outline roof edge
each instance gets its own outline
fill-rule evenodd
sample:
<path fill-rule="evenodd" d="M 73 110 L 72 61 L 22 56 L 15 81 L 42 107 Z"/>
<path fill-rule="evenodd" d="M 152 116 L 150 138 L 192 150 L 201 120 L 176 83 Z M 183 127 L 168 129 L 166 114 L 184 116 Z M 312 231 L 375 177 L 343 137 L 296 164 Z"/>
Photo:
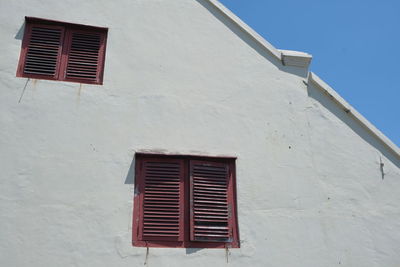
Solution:
<path fill-rule="evenodd" d="M 350 115 L 371 133 L 379 140 L 392 152 L 400 159 L 400 148 L 396 145 L 387 137 L 371 123 L 344 99 L 331 87 L 320 78 L 313 72 L 309 72 L 308 80 L 314 83 L 320 89 L 326 94 L 346 112 Z"/>
<path fill-rule="evenodd" d="M 310 64 L 312 59 L 312 55 L 304 52 L 278 49 L 275 47 L 255 31 L 248 25 L 244 22 L 230 10 L 217 0 L 205 0 L 209 3 L 220 12 L 229 19 L 237 26 L 251 37 L 260 45 L 266 49 L 270 54 L 280 61 L 283 66 L 292 66 L 304 68 L 308 68 Z"/>
<path fill-rule="evenodd" d="M 254 40 L 269 51 L 271 55 L 272 55 L 277 59 L 283 64 L 282 59 L 282 53 L 270 43 L 266 40 L 238 17 L 222 4 L 219 1 L 215 0 L 205 0 L 208 2 L 233 22 L 240 28 L 245 32 L 249 34 Z"/>
<path fill-rule="evenodd" d="M 308 54 L 308 53 L 290 50 L 279 50 L 281 53 L 282 57 L 282 61 L 285 66 L 292 66 L 299 67 L 308 68 L 310 64 L 312 59 L 312 55 Z"/>

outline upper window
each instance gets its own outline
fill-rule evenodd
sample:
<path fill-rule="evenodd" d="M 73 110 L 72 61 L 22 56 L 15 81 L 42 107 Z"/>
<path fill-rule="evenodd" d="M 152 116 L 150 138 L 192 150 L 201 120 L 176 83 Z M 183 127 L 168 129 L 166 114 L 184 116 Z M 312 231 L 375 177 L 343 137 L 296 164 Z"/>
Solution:
<path fill-rule="evenodd" d="M 17 77 L 23 77 L 67 81 L 83 83 L 102 84 L 103 76 L 107 28 L 102 28 L 54 21 L 35 18 L 30 17 L 26 17 L 26 23 L 25 30 L 17 73 Z"/>
<path fill-rule="evenodd" d="M 133 246 L 162 247 L 229 248 L 239 248 L 236 206 L 235 166 L 235 158 L 217 158 L 186 156 L 169 156 L 142 154 L 136 154 L 136 170 L 133 225 Z"/>

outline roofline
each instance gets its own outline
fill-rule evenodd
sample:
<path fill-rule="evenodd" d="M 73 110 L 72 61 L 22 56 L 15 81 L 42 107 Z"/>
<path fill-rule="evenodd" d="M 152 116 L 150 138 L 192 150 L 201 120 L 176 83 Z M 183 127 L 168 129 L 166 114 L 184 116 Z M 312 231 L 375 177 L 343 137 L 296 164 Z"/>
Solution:
<path fill-rule="evenodd" d="M 294 51 L 284 50 L 280 50 L 276 48 L 255 31 L 232 12 L 217 0 L 205 0 L 209 3 L 225 16 L 229 19 L 235 24 L 243 31 L 249 35 L 254 40 L 260 45 L 264 48 L 273 56 L 284 66 L 291 66 L 307 68 L 311 62 L 312 56 L 306 53 Z"/>
<path fill-rule="evenodd" d="M 224 15 L 237 25 L 240 28 L 245 32 L 249 34 L 255 41 L 265 48 L 277 59 L 282 62 L 282 53 L 270 43 L 267 41 L 239 18 L 227 8 L 217 0 L 206 0 Z"/>
<path fill-rule="evenodd" d="M 309 72 L 308 80 L 314 83 L 322 92 L 326 94 L 347 113 L 351 116 L 357 121 L 365 128 L 374 136 L 383 143 L 385 147 L 386 147 L 400 159 L 400 148 L 396 145 L 387 137 L 371 123 L 344 99 L 332 88 L 320 78 L 315 74 L 313 72 Z"/>

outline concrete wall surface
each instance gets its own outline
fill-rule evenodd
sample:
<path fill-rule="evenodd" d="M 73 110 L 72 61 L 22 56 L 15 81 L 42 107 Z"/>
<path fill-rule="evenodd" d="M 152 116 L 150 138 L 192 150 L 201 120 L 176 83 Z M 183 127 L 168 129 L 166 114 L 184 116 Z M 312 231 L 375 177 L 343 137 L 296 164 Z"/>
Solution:
<path fill-rule="evenodd" d="M 335 104 L 312 83 L 307 83 L 307 69 L 285 66 L 205 0 L 122 0 L 118 1 L 44 0 L 2 0 L 0 4 L 0 242 L 0 266 L 143 266 L 145 262 L 149 266 L 329 266 L 400 267 L 400 159 Z M 146 261 L 146 249 L 131 246 L 134 153 L 143 150 L 182 154 L 237 156 L 238 213 L 241 249 L 198 249 L 150 248 Z M 24 15 L 109 28 L 103 86 L 20 78 L 15 76 L 23 35 Z"/>

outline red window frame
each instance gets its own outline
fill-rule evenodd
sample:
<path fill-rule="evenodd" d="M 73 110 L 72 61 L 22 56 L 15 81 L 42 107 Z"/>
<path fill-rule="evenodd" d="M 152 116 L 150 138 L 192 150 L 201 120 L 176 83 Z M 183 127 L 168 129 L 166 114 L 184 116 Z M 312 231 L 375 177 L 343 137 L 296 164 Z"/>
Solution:
<path fill-rule="evenodd" d="M 25 28 L 16 76 L 28 78 L 48 80 L 53 80 L 82 83 L 103 85 L 103 81 L 105 61 L 106 47 L 108 28 L 91 26 L 44 19 L 33 17 L 25 17 Z M 32 28 L 36 26 L 57 29 L 61 29 L 62 33 L 59 52 L 57 58 L 57 62 L 55 74 L 54 76 L 39 74 L 30 74 L 24 72 L 29 43 L 31 38 Z M 99 56 L 97 61 L 96 80 L 90 80 L 82 78 L 75 78 L 67 77 L 66 73 L 70 48 L 72 40 L 72 34 L 75 32 L 95 33 L 100 35 L 100 41 Z"/>
<path fill-rule="evenodd" d="M 172 155 L 145 153 L 136 153 L 135 158 L 135 189 L 133 213 L 132 245 L 139 247 L 152 247 L 195 248 L 240 248 L 237 210 L 236 185 L 236 180 L 235 157 L 213 157 L 186 155 Z M 183 205 L 182 217 L 183 225 L 179 230 L 179 240 L 173 241 L 166 241 L 163 237 L 143 239 L 142 230 L 142 224 L 144 199 L 144 176 L 140 166 L 145 162 L 150 160 L 165 161 L 182 161 L 184 177 L 183 184 L 183 195 L 180 200 L 180 205 Z M 190 176 L 191 162 L 208 162 L 216 164 L 229 166 L 230 174 L 228 192 L 228 201 L 230 204 L 230 223 L 232 230 L 232 239 L 226 242 L 193 241 L 193 232 L 191 231 L 193 224 L 190 200 L 191 189 L 191 180 Z"/>

